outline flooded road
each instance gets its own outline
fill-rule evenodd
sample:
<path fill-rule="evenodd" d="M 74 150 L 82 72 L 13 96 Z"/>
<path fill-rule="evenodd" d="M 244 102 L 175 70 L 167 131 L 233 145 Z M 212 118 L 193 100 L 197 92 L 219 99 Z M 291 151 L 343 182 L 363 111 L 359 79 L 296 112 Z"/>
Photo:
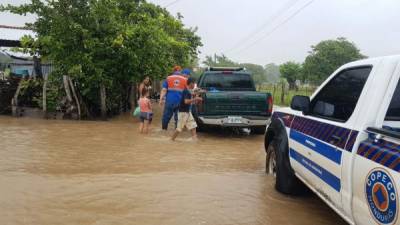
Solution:
<path fill-rule="evenodd" d="M 27 224 L 53 225 L 70 224 L 96 224 L 182 225 L 200 225 L 205 224 L 220 225 L 297 224 L 346 224 L 333 211 L 315 196 L 297 197 L 288 197 L 276 192 L 271 178 L 264 173 L 263 135 L 237 135 L 219 132 L 199 135 L 199 140 L 196 144 L 188 140 L 190 135 L 186 133 L 178 137 L 178 142 L 169 142 L 167 134 L 162 133 L 155 123 L 152 133 L 146 137 L 137 133 L 138 123 L 127 115 L 107 122 L 50 121 L 22 118 L 0 117 L 0 225 Z"/>

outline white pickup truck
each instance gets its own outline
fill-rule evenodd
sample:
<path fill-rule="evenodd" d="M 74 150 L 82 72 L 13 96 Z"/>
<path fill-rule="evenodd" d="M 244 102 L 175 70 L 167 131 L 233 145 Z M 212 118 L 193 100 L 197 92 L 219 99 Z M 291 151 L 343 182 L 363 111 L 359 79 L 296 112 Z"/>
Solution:
<path fill-rule="evenodd" d="M 274 112 L 265 134 L 266 164 L 267 172 L 274 175 L 276 181 L 275 186 L 278 191 L 288 194 L 297 194 L 305 190 L 304 183 L 350 224 L 383 224 L 387 225 L 400 224 L 399 214 L 400 166 L 400 56 L 389 56 L 358 61 L 347 64 L 341 67 L 330 76 L 315 92 L 311 97 L 295 96 L 292 101 L 290 108 L 282 108 Z"/>

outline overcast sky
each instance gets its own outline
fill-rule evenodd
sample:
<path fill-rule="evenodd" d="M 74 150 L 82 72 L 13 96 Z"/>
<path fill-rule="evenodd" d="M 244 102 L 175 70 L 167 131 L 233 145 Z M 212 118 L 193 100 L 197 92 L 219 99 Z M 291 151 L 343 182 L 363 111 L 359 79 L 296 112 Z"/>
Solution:
<path fill-rule="evenodd" d="M 223 53 L 234 60 L 241 62 L 250 62 L 264 65 L 268 63 L 282 63 L 290 60 L 299 62 L 303 62 L 311 46 L 323 40 L 341 37 L 345 37 L 352 41 L 361 49 L 362 53 L 370 57 L 394 54 L 400 54 L 400 0 L 394 0 L 289 0 L 163 0 L 151 0 L 151 2 L 164 6 L 170 5 L 167 9 L 175 15 L 179 11 L 184 17 L 183 22 L 190 27 L 199 27 L 198 34 L 202 39 L 203 44 L 201 56 Z M 19 17 L 5 13 L 0 13 L 0 25 L 22 25 L 26 21 L 31 21 L 32 17 Z M 11 3 L 16 4 L 25 2 L 28 0 L 0 0 L 0 4 Z"/>

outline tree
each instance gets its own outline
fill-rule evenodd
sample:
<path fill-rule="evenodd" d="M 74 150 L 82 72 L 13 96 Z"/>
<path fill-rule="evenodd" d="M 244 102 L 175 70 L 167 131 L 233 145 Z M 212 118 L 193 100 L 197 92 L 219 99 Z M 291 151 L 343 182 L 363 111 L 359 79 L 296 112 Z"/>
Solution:
<path fill-rule="evenodd" d="M 281 75 L 280 73 L 279 66 L 273 63 L 269 63 L 271 64 L 267 64 L 264 68 L 266 76 L 267 82 L 274 83 L 278 83 L 280 80 Z"/>
<path fill-rule="evenodd" d="M 300 78 L 301 72 L 302 69 L 301 64 L 290 61 L 281 65 L 280 66 L 280 72 L 283 79 L 284 77 L 287 81 L 289 85 L 289 88 L 290 90 L 297 89 L 296 81 Z"/>
<path fill-rule="evenodd" d="M 249 63 L 239 63 L 234 61 L 230 59 L 226 56 L 222 54 L 223 55 L 206 56 L 205 60 L 203 62 L 206 66 L 211 67 L 242 67 L 250 71 L 256 84 L 262 84 L 262 83 L 267 81 L 267 78 L 263 66 L 255 64 Z"/>
<path fill-rule="evenodd" d="M 205 59 L 202 63 L 207 66 L 210 67 L 215 65 L 216 64 L 217 64 L 216 60 L 211 56 L 208 56 L 208 54 L 205 58 Z"/>
<path fill-rule="evenodd" d="M 318 83 L 324 80 L 339 67 L 344 64 L 352 61 L 360 59 L 365 58 L 365 56 L 361 54 L 359 49 L 357 48 L 355 44 L 349 41 L 345 38 L 342 37 L 335 40 L 330 40 L 322 41 L 316 45 L 311 47 L 312 49 L 309 55 L 306 59 L 303 65 L 303 73 L 301 79 L 303 81 L 310 81 Z"/>
<path fill-rule="evenodd" d="M 206 58 L 204 62 L 203 60 L 203 64 L 210 67 L 239 67 L 240 65 L 240 64 L 233 61 L 226 56 L 222 54 L 221 56 L 215 54 L 213 58 L 213 56 L 206 56 Z"/>
<path fill-rule="evenodd" d="M 253 77 L 255 84 L 260 85 L 268 80 L 267 79 L 263 66 L 255 64 L 248 63 L 244 63 L 239 65 L 241 66 L 239 67 L 243 67 L 247 69 L 246 70 L 250 71 Z"/>
<path fill-rule="evenodd" d="M 94 113 L 101 112 L 102 117 L 120 109 L 129 94 L 129 89 L 144 76 L 149 75 L 154 78 L 159 78 L 168 74 L 173 65 L 178 64 L 185 66 L 190 65 L 197 59 L 198 49 L 201 44 L 200 38 L 195 33 L 197 29 L 185 28 L 181 20 L 174 17 L 165 9 L 142 0 L 64 0 L 52 1 L 30 0 L 32 2 L 18 6 L 0 6 L 0 11 L 8 11 L 18 14 L 32 13 L 36 15 L 37 19 L 34 23 L 26 25 L 37 33 L 37 38 L 26 36 L 21 40 L 24 50 L 37 54 L 54 64 L 55 69 L 52 76 L 62 77 L 66 76 L 74 82 L 64 82 L 67 94 L 70 88 L 78 88 L 77 93 L 81 96 L 75 99 L 82 99 Z"/>

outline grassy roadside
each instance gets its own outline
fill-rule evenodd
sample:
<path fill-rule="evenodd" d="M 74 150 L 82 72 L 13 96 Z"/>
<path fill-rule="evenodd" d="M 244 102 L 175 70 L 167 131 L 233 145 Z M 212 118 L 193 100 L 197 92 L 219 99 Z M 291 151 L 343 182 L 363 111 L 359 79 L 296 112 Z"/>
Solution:
<path fill-rule="evenodd" d="M 301 86 L 296 90 L 290 90 L 286 87 L 284 90 L 284 97 L 282 102 L 282 85 L 278 84 L 273 85 L 273 84 L 270 85 L 264 85 L 258 90 L 261 92 L 268 92 L 272 94 L 274 101 L 274 105 L 283 106 L 289 106 L 293 97 L 293 96 L 298 95 L 310 96 L 315 91 L 316 87 L 305 86 Z"/>

